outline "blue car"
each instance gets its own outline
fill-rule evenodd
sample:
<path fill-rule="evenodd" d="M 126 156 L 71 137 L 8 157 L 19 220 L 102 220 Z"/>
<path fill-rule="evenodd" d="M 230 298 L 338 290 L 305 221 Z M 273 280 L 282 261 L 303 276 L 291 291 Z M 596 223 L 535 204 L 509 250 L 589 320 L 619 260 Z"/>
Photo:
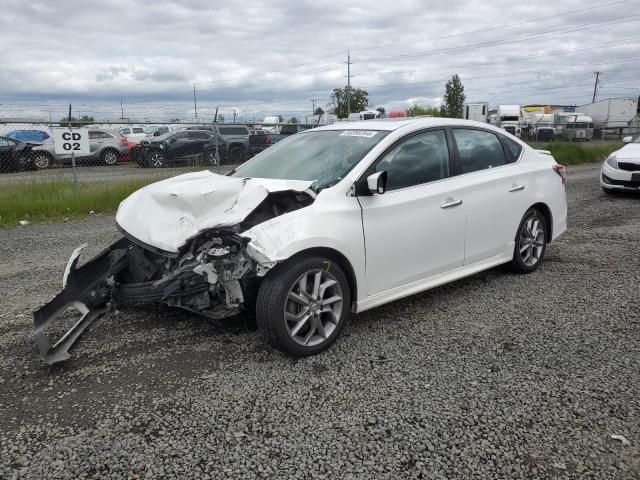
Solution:
<path fill-rule="evenodd" d="M 41 144 L 51 137 L 47 132 L 39 130 L 15 130 L 5 135 L 8 137 L 25 143 L 34 144 Z"/>

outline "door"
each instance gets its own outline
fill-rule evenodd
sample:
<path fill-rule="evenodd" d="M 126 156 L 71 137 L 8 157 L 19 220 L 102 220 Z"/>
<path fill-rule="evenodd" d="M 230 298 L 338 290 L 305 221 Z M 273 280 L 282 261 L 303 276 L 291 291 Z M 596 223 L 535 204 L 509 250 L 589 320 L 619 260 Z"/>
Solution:
<path fill-rule="evenodd" d="M 457 154 L 457 167 L 460 181 L 464 183 L 464 194 L 466 221 L 465 266 L 505 253 L 513 244 L 517 228 L 528 205 L 527 177 L 520 168 L 517 162 L 523 148 L 515 141 L 504 136 L 481 129 L 452 128 Z"/>
<path fill-rule="evenodd" d="M 104 141 L 104 136 L 102 132 L 98 131 L 91 131 L 90 129 L 88 136 L 89 136 L 90 156 L 95 157 L 101 149 Z"/>
<path fill-rule="evenodd" d="M 201 154 L 205 146 L 212 137 L 208 133 L 199 131 L 189 131 L 189 147 L 188 156 L 197 156 Z"/>
<path fill-rule="evenodd" d="M 178 159 L 183 158 L 187 155 L 188 147 L 188 131 L 181 131 L 183 132 L 178 132 L 171 136 L 166 143 L 167 147 L 166 154 L 168 160 L 174 160 Z"/>
<path fill-rule="evenodd" d="M 14 156 L 14 152 L 12 146 L 12 141 L 4 137 L 0 137 L 0 171 L 4 171 L 16 169 L 17 167 Z"/>
<path fill-rule="evenodd" d="M 366 260 L 366 286 L 368 295 L 373 295 L 460 267 L 464 258 L 464 206 L 460 201 L 457 180 L 451 176 L 450 150 L 446 132 L 442 129 L 424 131 L 413 134 L 402 140 L 385 153 L 368 172 L 387 171 L 387 192 L 358 198 L 362 207 Z"/>

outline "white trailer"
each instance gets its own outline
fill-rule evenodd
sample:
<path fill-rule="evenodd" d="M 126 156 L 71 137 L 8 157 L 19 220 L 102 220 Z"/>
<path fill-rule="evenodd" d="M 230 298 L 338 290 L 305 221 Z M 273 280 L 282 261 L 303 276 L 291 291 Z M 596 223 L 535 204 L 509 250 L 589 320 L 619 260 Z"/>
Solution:
<path fill-rule="evenodd" d="M 595 102 L 577 107 L 577 110 L 591 117 L 598 128 L 609 129 L 615 129 L 626 128 L 633 119 L 637 116 L 639 111 L 638 104 L 638 97 L 628 98 L 612 98 Z"/>
<path fill-rule="evenodd" d="M 464 119 L 478 121 L 478 122 L 487 123 L 488 119 L 488 108 L 489 106 L 487 102 L 481 102 L 477 103 L 465 103 L 463 109 L 463 113 Z"/>

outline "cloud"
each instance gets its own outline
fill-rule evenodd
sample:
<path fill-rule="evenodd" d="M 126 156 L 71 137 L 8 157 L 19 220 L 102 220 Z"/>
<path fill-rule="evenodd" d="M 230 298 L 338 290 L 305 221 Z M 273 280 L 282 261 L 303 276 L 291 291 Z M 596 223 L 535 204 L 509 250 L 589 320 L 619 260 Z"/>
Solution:
<path fill-rule="evenodd" d="M 577 0 L 563 2 L 463 1 L 456 3 L 414 0 L 376 1 L 284 0 L 235 2 L 228 0 L 143 1 L 105 0 L 99 4 L 77 0 L 12 2 L 3 9 L 0 25 L 3 36 L 3 66 L 0 76 L 0 115 L 6 104 L 32 110 L 42 103 L 42 111 L 64 110 L 67 102 L 77 103 L 99 116 L 119 113 L 121 97 L 132 115 L 142 112 L 148 116 L 183 116 L 192 114 L 194 83 L 202 113 L 221 107 L 223 111 L 242 111 L 248 114 L 277 113 L 299 115 L 311 110 L 311 98 L 324 107 L 333 88 L 346 84 L 346 51 L 351 50 L 353 85 L 369 90 L 371 104 L 395 110 L 415 103 L 437 105 L 441 100 L 446 79 L 459 72 L 469 99 L 496 103 L 587 103 L 591 98 L 594 70 L 603 71 L 601 96 L 638 95 L 639 62 L 612 62 L 639 57 L 640 34 L 637 30 L 638 17 L 624 18 L 624 11 L 634 16 L 633 1 L 582 11 L 593 6 Z"/>

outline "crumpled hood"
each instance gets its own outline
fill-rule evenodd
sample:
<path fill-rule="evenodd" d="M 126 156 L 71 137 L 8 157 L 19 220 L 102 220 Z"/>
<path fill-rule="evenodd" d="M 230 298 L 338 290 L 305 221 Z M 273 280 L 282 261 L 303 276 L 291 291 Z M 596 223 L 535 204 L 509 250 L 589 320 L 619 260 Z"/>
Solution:
<path fill-rule="evenodd" d="M 230 226 L 240 223 L 272 192 L 291 190 L 300 192 L 308 189 L 313 182 L 308 181 L 250 178 L 239 178 L 219 175 L 207 170 L 178 176 L 149 185 L 137 191 L 121 202 L 116 215 L 116 222 L 125 231 L 136 239 L 154 247 L 174 253 L 189 240 L 200 232 L 211 228 Z"/>
<path fill-rule="evenodd" d="M 619 150 L 615 152 L 615 157 L 618 159 L 624 159 L 635 160 L 640 162 L 640 143 L 629 143 Z"/>

